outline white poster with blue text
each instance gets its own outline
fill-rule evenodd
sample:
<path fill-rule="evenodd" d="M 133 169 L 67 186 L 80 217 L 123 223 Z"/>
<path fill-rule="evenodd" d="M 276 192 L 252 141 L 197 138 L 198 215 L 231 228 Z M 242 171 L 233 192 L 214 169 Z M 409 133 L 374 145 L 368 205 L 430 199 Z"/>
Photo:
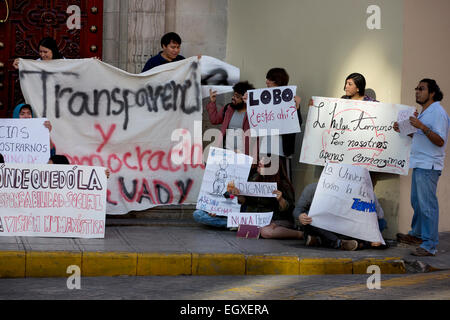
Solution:
<path fill-rule="evenodd" d="M 371 242 L 385 243 L 379 229 L 376 209 L 375 196 L 369 171 L 363 167 L 349 165 L 331 164 L 327 164 L 323 170 L 314 196 L 308 216 L 312 218 L 312 225 L 323 229 L 354 238 L 364 240 Z"/>

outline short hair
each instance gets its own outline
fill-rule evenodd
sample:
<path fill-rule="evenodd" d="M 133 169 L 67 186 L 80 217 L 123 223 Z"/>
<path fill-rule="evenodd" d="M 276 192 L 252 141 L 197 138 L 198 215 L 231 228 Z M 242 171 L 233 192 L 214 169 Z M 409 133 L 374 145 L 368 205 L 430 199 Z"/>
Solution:
<path fill-rule="evenodd" d="M 348 80 L 351 79 L 353 80 L 356 86 L 359 90 L 359 95 L 364 96 L 365 94 L 366 84 L 366 80 L 364 76 L 362 74 L 358 73 L 352 73 L 347 77 L 345 81 L 344 90 Z"/>
<path fill-rule="evenodd" d="M 70 163 L 67 157 L 63 155 L 54 155 L 50 157 L 50 159 L 53 163 L 54 164 L 66 165 L 70 165 Z"/>
<path fill-rule="evenodd" d="M 39 43 L 38 48 L 38 50 L 40 46 L 42 46 L 51 50 L 53 55 L 53 59 L 62 59 L 63 57 L 58 48 L 56 40 L 50 37 L 45 37 L 47 38 L 43 38 Z"/>
<path fill-rule="evenodd" d="M 438 101 L 442 101 L 444 97 L 444 96 L 439 86 L 438 86 L 436 81 L 432 79 L 427 79 L 427 78 L 422 80 L 419 82 L 427 83 L 429 93 L 434 93 L 433 99 L 435 102 Z"/>
<path fill-rule="evenodd" d="M 233 87 L 233 91 L 238 93 L 242 95 L 246 95 L 244 94 L 249 90 L 253 90 L 254 88 L 254 86 L 247 81 L 243 82 L 240 82 L 234 85 Z"/>
<path fill-rule="evenodd" d="M 286 70 L 282 68 L 273 68 L 268 71 L 266 78 L 267 79 L 274 82 L 278 86 L 287 86 L 289 82 L 289 76 Z"/>
<path fill-rule="evenodd" d="M 0 154 L 0 163 L 5 163 L 4 158 L 2 154 Z"/>
<path fill-rule="evenodd" d="M 181 45 L 182 41 L 180 36 L 176 33 L 174 32 L 170 32 L 166 34 L 161 38 L 161 47 L 168 46 L 172 41 L 180 45 Z"/>

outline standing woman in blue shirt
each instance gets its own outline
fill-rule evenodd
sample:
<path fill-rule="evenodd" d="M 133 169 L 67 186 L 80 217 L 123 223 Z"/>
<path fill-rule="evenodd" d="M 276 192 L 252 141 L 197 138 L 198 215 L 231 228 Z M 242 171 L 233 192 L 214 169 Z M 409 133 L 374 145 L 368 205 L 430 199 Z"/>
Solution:
<path fill-rule="evenodd" d="M 414 210 L 414 215 L 412 221 L 412 230 L 407 234 L 397 234 L 397 241 L 420 246 L 411 253 L 416 256 L 434 256 L 437 251 L 438 240 L 439 210 L 438 199 L 436 194 L 438 181 L 444 166 L 445 152 L 450 124 L 450 118 L 440 103 L 443 99 L 443 94 L 435 80 L 423 79 L 416 88 L 416 102 L 422 106 L 422 111 L 418 117 L 410 117 L 410 123 L 419 130 L 413 135 L 410 162 L 410 166 L 413 170 L 411 193 L 411 204 Z M 394 130 L 398 131 L 398 124 L 394 123 Z"/>

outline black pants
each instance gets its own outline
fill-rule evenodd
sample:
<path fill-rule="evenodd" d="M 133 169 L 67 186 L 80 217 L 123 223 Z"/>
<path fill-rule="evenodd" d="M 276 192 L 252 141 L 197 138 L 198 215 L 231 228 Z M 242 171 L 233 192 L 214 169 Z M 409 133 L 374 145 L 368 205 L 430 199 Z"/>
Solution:
<path fill-rule="evenodd" d="M 356 239 L 343 235 L 326 230 L 310 225 L 305 225 L 303 228 L 305 235 L 305 239 L 309 235 L 319 237 L 323 246 L 329 248 L 338 249 L 341 245 L 341 240 L 357 240 L 359 249 L 371 248 L 370 242 L 358 239 Z"/>

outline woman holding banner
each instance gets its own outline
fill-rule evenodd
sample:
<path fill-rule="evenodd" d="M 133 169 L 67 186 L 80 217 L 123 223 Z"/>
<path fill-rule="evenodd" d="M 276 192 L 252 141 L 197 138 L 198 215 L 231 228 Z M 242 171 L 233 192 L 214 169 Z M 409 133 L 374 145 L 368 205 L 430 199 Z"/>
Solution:
<path fill-rule="evenodd" d="M 40 58 L 38 58 L 38 60 L 49 61 L 49 60 L 58 59 L 64 59 L 63 55 L 60 52 L 57 46 L 57 42 L 52 38 L 50 37 L 46 37 L 41 40 L 38 45 L 39 54 Z M 13 67 L 16 69 L 19 69 L 19 58 L 16 58 L 13 63 Z"/>
<path fill-rule="evenodd" d="M 358 73 L 351 73 L 346 79 L 344 89 L 345 95 L 340 98 L 347 99 L 365 101 L 377 102 L 376 100 L 366 95 L 366 82 L 365 78 L 362 74 Z"/>

